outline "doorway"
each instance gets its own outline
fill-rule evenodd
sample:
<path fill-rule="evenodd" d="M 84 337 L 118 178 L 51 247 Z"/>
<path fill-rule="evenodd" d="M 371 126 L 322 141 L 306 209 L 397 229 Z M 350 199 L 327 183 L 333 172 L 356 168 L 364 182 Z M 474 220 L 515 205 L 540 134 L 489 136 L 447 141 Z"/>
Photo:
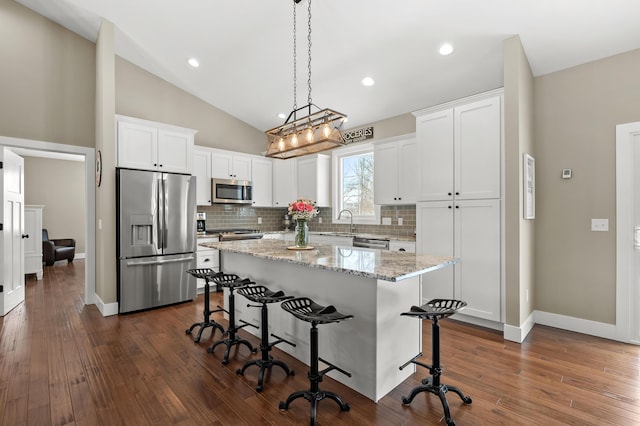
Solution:
<path fill-rule="evenodd" d="M 70 145 L 0 136 L 0 146 L 29 149 L 58 153 L 80 155 L 84 157 L 84 170 L 86 194 L 85 253 L 85 305 L 96 303 L 95 288 L 95 243 L 96 239 L 95 230 L 95 178 L 94 168 L 95 160 L 95 148 L 90 148 Z"/>
<path fill-rule="evenodd" d="M 640 122 L 616 125 L 616 224 L 617 228 L 616 243 L 617 254 L 616 277 L 616 338 L 621 341 L 640 345 Z"/>

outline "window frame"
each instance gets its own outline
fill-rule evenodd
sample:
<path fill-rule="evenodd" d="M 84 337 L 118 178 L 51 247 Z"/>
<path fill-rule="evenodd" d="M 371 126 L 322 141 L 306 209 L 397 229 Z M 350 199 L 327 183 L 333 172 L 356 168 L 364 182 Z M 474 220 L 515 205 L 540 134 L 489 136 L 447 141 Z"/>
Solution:
<path fill-rule="evenodd" d="M 342 219 L 337 219 L 341 208 L 342 169 L 341 164 L 343 158 L 356 155 L 360 155 L 369 153 L 374 154 L 374 145 L 371 141 L 364 143 L 360 143 L 345 147 L 333 150 L 332 155 L 332 214 L 332 224 L 351 224 L 350 219 L 348 215 L 343 215 Z M 353 224 L 368 225 L 380 225 L 381 221 L 381 210 L 379 205 L 374 204 L 374 214 L 370 216 L 356 215 L 353 216 Z M 375 167 L 375 157 L 374 159 L 374 169 Z"/>

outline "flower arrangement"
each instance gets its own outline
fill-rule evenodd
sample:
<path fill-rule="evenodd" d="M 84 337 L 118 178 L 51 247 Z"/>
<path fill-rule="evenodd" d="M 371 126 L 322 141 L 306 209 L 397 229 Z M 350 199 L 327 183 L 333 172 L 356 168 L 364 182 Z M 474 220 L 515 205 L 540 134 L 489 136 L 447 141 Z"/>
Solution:
<path fill-rule="evenodd" d="M 288 207 L 288 213 L 291 218 L 295 220 L 309 220 L 315 217 L 319 212 L 315 202 L 311 200 L 302 198 L 290 203 Z"/>

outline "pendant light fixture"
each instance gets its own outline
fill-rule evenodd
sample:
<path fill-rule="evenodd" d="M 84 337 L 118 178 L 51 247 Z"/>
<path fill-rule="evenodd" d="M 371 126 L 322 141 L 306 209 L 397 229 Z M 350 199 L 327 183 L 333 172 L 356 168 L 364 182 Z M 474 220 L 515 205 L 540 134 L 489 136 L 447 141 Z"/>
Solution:
<path fill-rule="evenodd" d="M 312 103 L 311 90 L 311 0 L 308 0 L 308 104 L 298 109 L 296 98 L 296 5 L 302 0 L 293 0 L 293 67 L 294 71 L 293 92 L 294 98 L 293 109 L 283 124 L 266 132 L 268 143 L 266 157 L 285 159 L 319 152 L 345 145 L 341 130 L 346 115 L 327 108 L 321 109 Z M 298 113 L 307 115 L 298 118 Z"/>

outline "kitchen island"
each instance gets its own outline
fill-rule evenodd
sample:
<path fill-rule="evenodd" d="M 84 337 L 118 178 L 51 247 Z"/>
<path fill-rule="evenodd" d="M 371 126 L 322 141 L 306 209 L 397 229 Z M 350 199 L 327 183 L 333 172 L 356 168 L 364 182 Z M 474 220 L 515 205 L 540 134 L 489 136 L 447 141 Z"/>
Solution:
<path fill-rule="evenodd" d="M 321 325 L 319 333 L 319 356 L 353 374 L 350 378 L 334 370 L 328 375 L 376 402 L 414 372 L 415 366 L 410 366 L 401 371 L 397 368 L 422 351 L 421 321 L 399 315 L 413 306 L 421 304 L 420 275 L 451 265 L 460 260 L 454 258 L 332 245 L 320 245 L 308 250 L 289 250 L 285 242 L 276 240 L 244 240 L 202 244 L 208 247 L 220 250 L 221 270 L 251 279 L 273 290 L 281 290 L 294 297 L 308 297 L 322 305 L 334 305 L 339 312 L 353 315 L 354 319 L 335 324 Z M 309 323 L 298 320 L 274 304 L 269 310 L 269 331 L 295 343 L 296 347 L 282 343 L 278 348 L 309 364 Z M 236 318 L 260 325 L 260 309 L 247 307 L 241 296 L 236 296 Z M 247 326 L 246 330 L 259 335 L 259 331 Z"/>

